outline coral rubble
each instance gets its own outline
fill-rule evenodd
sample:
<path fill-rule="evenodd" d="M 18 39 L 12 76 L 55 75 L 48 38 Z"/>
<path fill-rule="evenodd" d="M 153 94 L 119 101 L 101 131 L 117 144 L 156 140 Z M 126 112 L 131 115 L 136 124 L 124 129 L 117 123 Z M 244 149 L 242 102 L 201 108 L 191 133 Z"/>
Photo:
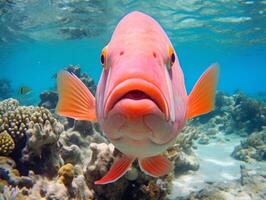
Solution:
<path fill-rule="evenodd" d="M 253 169 L 248 169 L 244 166 L 241 166 L 241 176 L 239 180 L 232 181 L 230 182 L 206 183 L 204 187 L 200 191 L 193 192 L 186 197 L 181 199 L 186 200 L 200 200 L 204 199 L 208 200 L 217 199 L 221 200 L 236 199 L 240 199 L 238 200 L 244 199 L 249 200 L 256 199 L 260 200 L 265 199 L 266 183 L 265 173 L 259 171 L 255 173 Z"/>

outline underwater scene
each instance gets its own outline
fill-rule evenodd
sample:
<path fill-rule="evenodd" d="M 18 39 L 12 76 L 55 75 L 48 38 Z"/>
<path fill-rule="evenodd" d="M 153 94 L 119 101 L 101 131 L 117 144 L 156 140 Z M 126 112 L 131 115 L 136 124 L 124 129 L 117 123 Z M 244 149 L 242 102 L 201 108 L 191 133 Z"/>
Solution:
<path fill-rule="evenodd" d="M 158 0 L 105 0 L 0 0 L 0 191 L 0 200 L 186 200 L 266 200 L 266 19 L 266 0 L 244 0 L 178 0 L 174 1 Z"/>

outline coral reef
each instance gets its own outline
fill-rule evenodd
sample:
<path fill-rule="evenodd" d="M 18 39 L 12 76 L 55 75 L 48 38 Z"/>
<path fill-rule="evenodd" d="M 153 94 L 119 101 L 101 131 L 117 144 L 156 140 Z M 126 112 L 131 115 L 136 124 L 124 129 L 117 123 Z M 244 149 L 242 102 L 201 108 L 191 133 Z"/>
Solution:
<path fill-rule="evenodd" d="M 39 106 L 40 106 L 44 107 L 48 109 L 53 109 L 55 108 L 58 101 L 58 95 L 56 91 L 45 91 L 40 94 L 41 103 L 40 101 Z"/>
<path fill-rule="evenodd" d="M 20 174 L 18 170 L 16 169 L 16 165 L 15 161 L 10 158 L 4 156 L 0 156 L 0 179 L 5 182 L 2 182 L 3 186 L 4 185 L 10 184 L 8 185 L 23 187 L 28 187 L 28 188 L 32 187 L 33 183 L 32 179 L 30 177 L 26 176 L 20 176 Z"/>
<path fill-rule="evenodd" d="M 197 133 L 195 138 L 199 144 L 204 145 L 214 142 L 219 142 L 224 143 L 231 139 L 225 136 L 231 134 L 237 136 L 246 137 L 252 134 L 253 136 L 249 139 L 249 143 L 244 142 L 238 147 L 237 147 L 232 155 L 236 158 L 242 160 L 250 160 L 250 158 L 260 160 L 262 160 L 263 154 L 262 145 L 256 148 L 254 144 L 255 138 L 262 139 L 260 132 L 266 124 L 266 103 L 255 99 L 252 99 L 243 94 L 239 92 L 236 93 L 231 96 L 226 95 L 222 92 L 218 92 L 216 96 L 216 109 L 212 112 L 202 116 L 196 118 L 190 121 L 188 125 L 197 129 Z"/>
<path fill-rule="evenodd" d="M 65 126 L 48 110 L 42 107 L 20 106 L 16 100 L 10 99 L 0 102 L 0 155 L 5 155 L 0 158 L 0 195 L 23 197 L 23 199 L 120 199 L 132 199 L 151 200 L 166 199 L 172 188 L 172 180 L 188 174 L 188 170 L 195 171 L 199 169 L 199 161 L 194 151 L 198 144 L 207 144 L 213 141 L 220 142 L 226 142 L 226 134 L 234 133 L 236 135 L 248 135 L 248 138 L 235 149 L 235 153 L 239 159 L 247 161 L 265 160 L 265 134 L 266 130 L 263 119 L 265 105 L 243 96 L 239 93 L 229 96 L 217 93 L 217 110 L 213 113 L 208 114 L 190 121 L 177 138 L 176 144 L 163 153 L 174 163 L 171 173 L 163 177 L 157 178 L 150 177 L 141 171 L 136 161 L 133 164 L 126 174 L 114 183 L 106 185 L 95 185 L 94 182 L 105 175 L 115 160 L 122 155 L 100 132 L 98 124 L 85 121 L 67 120 L 63 117 L 61 121 L 65 121 Z M 204 183 L 205 187 L 200 191 L 192 193 L 183 199 L 233 199 L 239 196 L 252 199 L 259 199 L 265 190 L 265 178 L 260 174 L 251 174 L 242 166 L 240 180 L 227 183 Z M 252 123 L 257 123 L 251 127 L 248 116 L 254 106 L 259 116 L 253 116 Z M 78 76 L 82 76 L 79 67 L 70 66 L 69 70 Z M 48 97 L 44 102 L 50 102 Z M 245 110 L 248 106 L 250 110 Z"/>
<path fill-rule="evenodd" d="M 265 125 L 261 131 L 254 132 L 250 135 L 243 141 L 241 141 L 241 144 L 235 147 L 235 148 L 231 155 L 233 157 L 236 159 L 248 162 L 256 161 L 254 160 L 261 161 L 266 160 L 266 127 Z"/>
<path fill-rule="evenodd" d="M 85 200 L 90 199 L 93 197 L 92 192 L 87 186 L 83 175 L 80 175 L 74 176 L 74 171 L 76 171 L 72 167 L 68 167 L 71 165 L 64 165 L 58 172 L 58 178 L 52 179 L 52 180 L 42 176 L 38 175 L 35 175 L 31 178 L 33 179 L 35 184 L 32 188 L 26 190 L 28 195 L 27 195 L 29 199 L 58 199 L 62 200 L 75 199 Z"/>
<path fill-rule="evenodd" d="M 78 164 L 76 165 L 82 166 L 89 162 L 91 153 L 91 149 L 89 147 L 91 142 L 95 142 L 100 143 L 104 142 L 107 143 L 107 140 L 99 133 L 94 129 L 92 124 L 91 122 L 83 121 L 75 121 L 74 126 L 65 131 L 61 134 L 59 139 L 60 149 L 60 154 L 63 159 L 65 163 L 70 162 L 75 165 Z"/>
<path fill-rule="evenodd" d="M 122 154 L 116 150 L 112 144 L 100 143 L 102 144 L 91 143 L 90 148 L 92 153 L 90 161 L 82 169 L 77 165 L 73 165 L 69 163 L 65 164 L 59 169 L 56 177 L 51 178 L 41 175 L 36 175 L 31 171 L 28 176 L 23 178 L 18 173 L 13 172 L 13 176 L 11 172 L 15 167 L 14 161 L 9 160 L 5 157 L 0 164 L 5 169 L 9 169 L 9 172 L 3 173 L 1 169 L 0 177 L 9 182 L 3 185 L 12 185 L 12 190 L 16 191 L 16 195 L 20 195 L 24 194 L 23 199 L 62 199 L 64 200 L 71 199 L 141 199 L 146 200 L 151 199 L 153 200 L 164 199 L 170 191 L 172 176 L 170 175 L 156 179 L 142 173 L 135 163 L 127 173 L 128 174 L 112 184 L 106 185 L 95 185 L 94 181 L 102 177 L 108 170 L 112 164 L 113 161 Z M 23 180 L 23 185 L 17 182 Z M 28 185 L 24 184 L 28 181 Z"/>
<path fill-rule="evenodd" d="M 235 97 L 235 108 L 233 113 L 232 111 L 232 117 L 235 122 L 235 128 L 238 129 L 245 129 L 243 130 L 249 134 L 250 134 L 255 131 L 261 131 L 263 126 L 266 126 L 266 103 L 249 98 L 245 95 L 242 93 L 238 93 Z"/>
<path fill-rule="evenodd" d="M 197 157 L 194 152 L 192 148 L 196 148 L 194 141 L 198 136 L 200 133 L 200 129 L 197 127 L 188 124 L 177 137 L 176 145 L 175 145 L 171 148 L 169 148 L 166 152 L 167 157 L 174 161 L 174 171 L 176 176 L 180 175 L 183 173 L 188 172 L 186 171 L 191 170 L 195 171 L 199 169 L 199 163 Z"/>
<path fill-rule="evenodd" d="M 5 79 L 0 79 L 0 100 L 7 99 L 5 98 L 10 98 L 13 91 L 11 87 L 11 84 L 9 80 Z"/>
<path fill-rule="evenodd" d="M 173 177 L 172 173 L 164 177 L 158 178 L 153 178 L 144 174 L 144 173 L 140 171 L 139 167 L 134 163 L 130 170 L 121 178 L 117 181 L 111 184 L 107 185 L 95 185 L 94 182 L 106 174 L 114 160 L 121 156 L 120 152 L 116 150 L 112 144 L 100 143 L 102 144 L 91 143 L 90 147 L 92 151 L 92 156 L 90 161 L 85 169 L 85 176 L 88 187 L 93 189 L 94 193 L 93 198 L 98 199 L 144 199 L 142 200 L 149 199 L 156 200 L 165 198 L 171 189 L 171 181 Z"/>
<path fill-rule="evenodd" d="M 45 163 L 44 168 L 46 168 L 50 173 L 53 168 L 56 172 L 57 171 L 59 159 L 58 154 L 52 153 L 58 149 L 57 145 L 57 141 L 60 134 L 64 129 L 63 125 L 58 122 L 52 115 L 49 110 L 41 107 L 25 106 L 20 106 L 16 100 L 12 99 L 8 99 L 0 103 L 0 132 L 7 134 L 12 137 L 15 148 L 11 145 L 9 151 L 4 154 L 8 155 L 9 152 L 12 158 L 18 162 L 22 162 L 24 166 L 25 165 L 33 165 L 28 169 L 34 169 L 37 162 L 41 162 Z M 7 146 L 2 144 L 1 147 Z M 14 151 L 11 153 L 11 149 Z"/>
<path fill-rule="evenodd" d="M 216 96 L 216 107 L 215 111 L 205 115 L 197 118 L 193 120 L 193 123 L 203 127 L 205 131 L 210 128 L 215 128 L 214 132 L 218 133 L 220 130 L 226 134 L 230 134 L 234 133 L 234 134 L 242 136 L 246 136 L 256 131 L 261 131 L 263 126 L 266 126 L 266 103 L 255 99 L 250 98 L 242 93 L 238 92 L 231 96 L 228 96 L 221 92 L 218 92 Z"/>

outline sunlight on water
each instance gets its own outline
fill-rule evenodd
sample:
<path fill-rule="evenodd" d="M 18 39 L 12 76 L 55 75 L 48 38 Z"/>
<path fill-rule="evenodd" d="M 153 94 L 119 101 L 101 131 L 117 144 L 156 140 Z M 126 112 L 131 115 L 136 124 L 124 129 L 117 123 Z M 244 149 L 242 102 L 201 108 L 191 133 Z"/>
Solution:
<path fill-rule="evenodd" d="M 108 37 L 120 18 L 127 13 L 136 9 L 148 13 L 160 22 L 175 43 L 202 41 L 207 40 L 212 43 L 223 45 L 252 45 L 265 43 L 265 26 L 266 5 L 265 1 L 253 1 L 213 0 L 202 1 L 198 0 L 184 1 L 145 1 L 130 1 L 126 0 L 120 1 L 115 0 L 111 1 L 77 1 L 53 0 L 45 1 L 36 0 L 14 1 L 11 0 L 0 3 L 2 10 L 0 14 L 1 18 L 1 23 L 5 25 L 1 31 L 0 38 L 4 43 L 11 40 L 19 40 L 25 38 L 37 40 L 53 40 L 76 39 L 99 36 L 104 33 L 108 33 Z M 12 14 L 16 11 L 16 15 Z M 154 6 L 149 5 L 154 4 Z"/>

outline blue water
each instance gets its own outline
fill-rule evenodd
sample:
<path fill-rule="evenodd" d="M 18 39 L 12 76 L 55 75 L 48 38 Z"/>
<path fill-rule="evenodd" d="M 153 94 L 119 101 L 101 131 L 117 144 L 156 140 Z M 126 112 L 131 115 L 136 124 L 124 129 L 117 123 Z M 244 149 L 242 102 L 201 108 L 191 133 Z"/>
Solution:
<path fill-rule="evenodd" d="M 175 48 L 185 75 L 187 90 L 190 91 L 196 81 L 203 71 L 211 64 L 217 62 L 220 66 L 220 78 L 218 89 L 230 93 L 239 90 L 251 94 L 259 92 L 266 92 L 265 76 L 266 72 L 266 45 L 265 2 L 253 1 L 203 1 L 189 1 L 185 3 L 181 1 L 172 2 L 164 1 L 157 2 L 154 6 L 150 8 L 152 1 L 107 1 L 106 5 L 100 2 L 96 2 L 71 3 L 71 1 L 33 1 L 0 3 L 0 8 L 7 12 L 0 12 L 1 17 L 0 42 L 0 63 L 1 69 L 0 78 L 6 78 L 11 80 L 12 87 L 15 89 L 23 85 L 29 86 L 33 91 L 33 95 L 38 96 L 41 91 L 53 88 L 56 80 L 51 77 L 58 71 L 69 64 L 77 64 L 97 82 L 99 79 L 102 68 L 99 61 L 99 57 L 101 50 L 107 43 L 118 21 L 131 10 L 140 10 L 154 17 L 165 29 Z M 68 28 L 83 30 L 70 34 L 61 31 Z M 16 15 L 11 12 L 15 10 L 17 11 Z"/>

